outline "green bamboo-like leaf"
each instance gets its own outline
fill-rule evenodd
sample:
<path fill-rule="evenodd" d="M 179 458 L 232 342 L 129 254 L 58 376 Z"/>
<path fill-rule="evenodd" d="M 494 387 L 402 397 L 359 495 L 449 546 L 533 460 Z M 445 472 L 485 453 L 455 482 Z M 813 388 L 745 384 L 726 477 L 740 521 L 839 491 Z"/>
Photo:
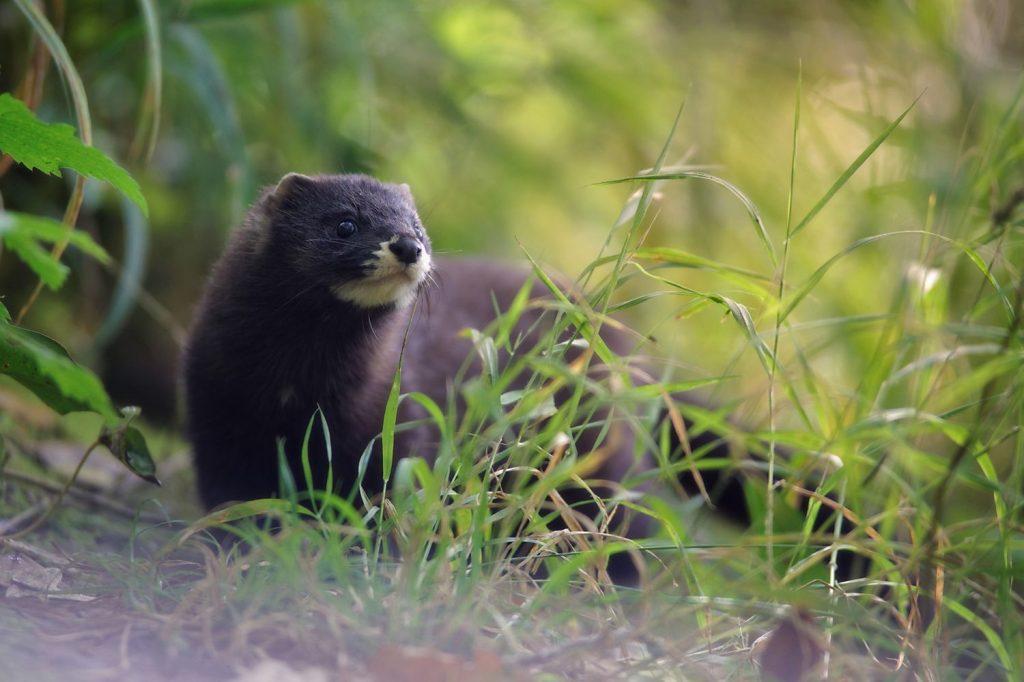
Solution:
<path fill-rule="evenodd" d="M 60 168 L 68 168 L 82 175 L 109 183 L 134 202 L 144 213 L 148 213 L 148 206 L 137 183 L 127 172 L 99 150 L 85 144 L 76 137 L 74 128 L 66 124 L 49 124 L 39 121 L 31 111 L 19 100 L 6 92 L 0 95 L 0 150 L 28 168 L 38 170 L 53 175 L 60 175 Z"/>
<path fill-rule="evenodd" d="M 117 420 L 119 417 L 99 379 L 93 372 L 76 364 L 61 345 L 44 335 L 16 326 L 5 320 L 0 322 L 0 373 L 8 375 L 36 394 L 42 401 L 60 414 L 78 411 L 90 411 L 98 413 L 108 420 Z"/>

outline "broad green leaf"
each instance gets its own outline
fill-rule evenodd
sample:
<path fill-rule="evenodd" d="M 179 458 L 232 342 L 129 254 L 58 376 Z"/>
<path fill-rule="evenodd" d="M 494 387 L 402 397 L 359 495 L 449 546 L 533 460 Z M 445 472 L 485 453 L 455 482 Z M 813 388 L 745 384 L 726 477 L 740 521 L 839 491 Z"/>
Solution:
<path fill-rule="evenodd" d="M 156 468 L 142 432 L 134 426 L 128 426 L 125 431 L 124 443 L 125 448 L 123 453 L 115 453 L 133 473 L 150 482 L 160 486 L 160 483 L 156 476 Z"/>
<path fill-rule="evenodd" d="M 156 468 L 144 437 L 138 429 L 131 425 L 132 420 L 141 412 L 138 407 L 127 407 L 122 410 L 124 417 L 119 423 L 112 427 L 104 426 L 101 432 L 99 440 L 120 461 L 132 472 L 145 480 L 160 486 L 160 481 L 156 477 Z"/>
<path fill-rule="evenodd" d="M 58 289 L 65 282 L 69 268 L 53 257 L 50 251 L 42 246 L 40 242 L 52 244 L 68 238 L 71 244 L 103 263 L 109 262 L 109 255 L 85 232 L 70 229 L 62 223 L 48 218 L 13 212 L 0 211 L 0 240 L 40 277 L 41 281 L 52 290 Z"/>
<path fill-rule="evenodd" d="M 93 372 L 76 364 L 61 345 L 44 335 L 16 326 L 7 321 L 0 321 L 0 373 L 10 376 L 37 395 L 42 401 L 60 414 L 78 411 L 93 411 L 110 420 L 118 420 L 118 415 L 100 381 Z"/>
<path fill-rule="evenodd" d="M 66 124 L 49 124 L 39 121 L 31 111 L 19 100 L 6 92 L 0 95 L 0 150 L 9 155 L 16 161 L 30 169 L 36 169 L 52 175 L 60 175 L 60 168 L 69 168 L 80 174 L 109 183 L 134 202 L 144 213 L 148 213 L 148 206 L 137 183 L 127 172 L 99 150 L 84 144 L 76 137 L 74 128 Z"/>

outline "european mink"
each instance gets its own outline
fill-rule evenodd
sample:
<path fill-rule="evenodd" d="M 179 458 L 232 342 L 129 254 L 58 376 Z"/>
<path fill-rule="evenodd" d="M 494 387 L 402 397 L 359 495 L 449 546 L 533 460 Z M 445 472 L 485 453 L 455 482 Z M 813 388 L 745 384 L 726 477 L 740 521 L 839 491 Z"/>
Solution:
<path fill-rule="evenodd" d="M 184 357 L 188 431 L 192 443 L 200 497 L 206 506 L 276 495 L 279 486 L 278 441 L 282 439 L 293 477 L 302 486 L 301 445 L 312 416 L 319 407 L 329 427 L 334 481 L 345 495 L 357 479 L 359 460 L 381 430 L 384 410 L 408 327 L 400 390 L 422 392 L 444 407 L 455 377 L 472 352 L 472 342 L 460 333 L 467 328 L 484 329 L 496 318 L 495 310 L 507 310 L 528 277 L 523 269 L 483 260 L 435 260 L 408 186 L 383 183 L 363 175 L 287 176 L 261 197 L 234 235 L 213 271 L 201 301 Z M 632 433 L 613 445 L 592 476 L 596 479 L 619 481 L 633 468 L 651 466 L 648 456 L 635 454 Z M 711 470 L 703 475 L 709 487 L 718 486 L 718 510 L 742 522 L 748 520 L 742 487 L 734 477 L 717 477 Z M 425 426 L 396 434 L 395 455 L 435 456 L 436 434 Z M 314 483 L 322 488 L 327 481 L 326 455 L 318 426 L 309 442 Z M 730 448 L 718 434 L 707 432 L 690 436 L 689 446 L 717 457 L 727 456 Z M 371 495 L 379 492 L 382 481 L 379 450 L 371 456 L 362 486 Z M 601 338 L 618 354 L 628 354 L 633 342 L 607 324 Z M 513 333 L 535 337 L 539 311 L 523 315 Z M 399 422 L 426 416 L 408 399 L 399 413 Z M 635 519 L 623 530 L 634 537 L 648 533 L 648 529 Z M 594 436 L 582 431 L 577 451 L 588 452 Z M 585 494 L 565 493 L 572 504 L 586 500 Z M 542 286 L 534 286 L 534 297 L 549 295 Z M 692 492 L 695 487 L 684 471 L 683 482 Z"/>
<path fill-rule="evenodd" d="M 299 454 L 307 426 L 318 407 L 323 411 L 331 437 L 333 476 L 344 495 L 357 478 L 358 463 L 367 446 L 380 432 L 384 411 L 410 315 L 414 315 L 405 351 L 401 383 L 402 392 L 419 391 L 443 407 L 454 376 L 472 352 L 472 342 L 460 333 L 467 328 L 483 329 L 510 305 L 528 276 L 523 269 L 483 260 L 435 260 L 408 186 L 382 183 L 363 175 L 304 176 L 292 173 L 264 193 L 230 241 L 207 284 L 186 350 L 184 366 L 188 426 L 202 502 L 209 508 L 226 502 L 273 496 L 279 485 L 277 442 L 282 437 L 294 478 L 302 486 L 303 477 Z M 398 433 L 395 454 L 432 457 L 436 435 L 425 428 Z M 594 476 L 618 481 L 634 463 L 631 441 L 609 457 Z M 327 478 L 319 425 L 309 443 L 315 483 L 322 488 Z M 371 495 L 381 483 L 380 456 L 373 456 L 363 486 Z M 421 417 L 412 401 L 405 401 L 398 420 Z M 520 334 L 536 323 L 538 313 L 528 312 L 519 321 Z M 533 293 L 541 297 L 545 291 L 538 285 Z"/>

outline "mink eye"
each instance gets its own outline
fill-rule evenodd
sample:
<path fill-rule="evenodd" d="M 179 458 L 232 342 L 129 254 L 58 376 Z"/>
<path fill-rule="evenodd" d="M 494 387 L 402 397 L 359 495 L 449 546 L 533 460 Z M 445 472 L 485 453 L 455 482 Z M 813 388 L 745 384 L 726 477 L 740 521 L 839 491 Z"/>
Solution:
<path fill-rule="evenodd" d="M 338 223 L 337 227 L 337 231 L 340 237 L 345 238 L 353 236 L 357 232 L 357 227 L 354 221 L 346 219 Z"/>

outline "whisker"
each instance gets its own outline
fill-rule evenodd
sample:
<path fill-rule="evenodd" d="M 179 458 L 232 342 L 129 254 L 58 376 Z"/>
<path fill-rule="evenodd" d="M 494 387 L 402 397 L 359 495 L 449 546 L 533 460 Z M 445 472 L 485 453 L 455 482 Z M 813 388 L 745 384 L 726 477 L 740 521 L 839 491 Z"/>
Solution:
<path fill-rule="evenodd" d="M 279 306 L 272 311 L 272 314 L 279 312 L 298 298 L 302 296 L 316 288 L 319 284 L 315 283 L 302 289 L 285 301 Z"/>

